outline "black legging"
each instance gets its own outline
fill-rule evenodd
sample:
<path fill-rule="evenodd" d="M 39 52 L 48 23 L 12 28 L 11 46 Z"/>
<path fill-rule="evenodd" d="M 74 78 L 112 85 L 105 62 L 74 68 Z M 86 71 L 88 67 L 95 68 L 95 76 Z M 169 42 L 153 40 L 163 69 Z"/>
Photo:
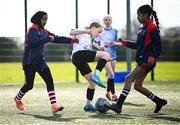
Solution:
<path fill-rule="evenodd" d="M 39 68 L 39 65 L 24 65 L 23 68 L 25 76 L 25 83 L 21 89 L 21 92 L 25 93 L 32 89 L 34 84 L 34 80 L 36 72 L 40 73 L 39 74 L 45 82 L 47 87 L 47 91 L 52 90 L 54 90 L 54 85 L 53 80 L 49 67 L 46 67 L 42 69 Z"/>

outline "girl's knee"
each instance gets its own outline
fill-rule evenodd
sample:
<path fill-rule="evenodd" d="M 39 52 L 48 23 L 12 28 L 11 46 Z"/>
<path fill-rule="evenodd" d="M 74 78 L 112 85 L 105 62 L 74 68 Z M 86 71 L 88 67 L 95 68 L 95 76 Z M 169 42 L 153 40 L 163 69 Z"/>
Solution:
<path fill-rule="evenodd" d="M 27 91 L 32 90 L 33 89 L 33 85 L 31 86 L 26 86 Z"/>
<path fill-rule="evenodd" d="M 106 59 L 108 62 L 110 60 L 110 56 L 109 53 L 105 52 L 104 51 L 102 58 Z"/>
<path fill-rule="evenodd" d="M 133 81 L 129 75 L 125 77 L 125 82 L 129 82 L 128 83 Z"/>
<path fill-rule="evenodd" d="M 114 74 L 110 73 L 108 73 L 108 78 L 113 79 L 114 78 Z"/>
<path fill-rule="evenodd" d="M 90 82 L 88 87 L 91 89 L 95 89 L 96 84 L 92 83 L 91 84 Z"/>
<path fill-rule="evenodd" d="M 142 90 L 142 86 L 141 86 L 137 84 L 136 85 L 135 83 L 134 88 L 136 91 L 141 91 Z"/>

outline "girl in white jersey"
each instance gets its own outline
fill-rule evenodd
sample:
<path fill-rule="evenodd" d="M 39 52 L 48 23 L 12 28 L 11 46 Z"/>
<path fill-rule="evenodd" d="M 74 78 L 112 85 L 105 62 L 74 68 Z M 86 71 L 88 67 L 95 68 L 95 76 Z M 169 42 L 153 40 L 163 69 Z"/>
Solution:
<path fill-rule="evenodd" d="M 116 63 L 116 58 L 117 58 L 116 54 L 117 48 L 116 44 L 118 44 L 118 43 L 114 41 L 117 41 L 119 37 L 120 39 L 120 37 L 119 33 L 117 29 L 112 28 L 111 23 L 112 25 L 112 17 L 109 15 L 108 15 L 103 18 L 103 22 L 105 26 L 104 30 L 102 32 L 97 39 L 93 42 L 93 46 L 99 50 L 101 51 L 105 51 L 109 53 L 111 58 L 113 59 L 110 62 L 113 72 L 115 71 Z M 108 72 L 107 88 L 106 97 L 110 100 L 117 101 L 118 99 L 118 98 L 115 93 L 114 80 L 114 76 L 110 75 L 109 74 Z M 112 97 L 111 95 L 112 93 Z"/>
<path fill-rule="evenodd" d="M 100 79 L 99 76 L 100 73 L 105 66 L 112 75 L 113 73 L 110 63 L 107 61 L 112 60 L 107 52 L 99 51 L 92 51 L 92 40 L 98 36 L 102 31 L 102 27 L 99 23 L 95 22 L 92 23 L 91 23 L 88 29 L 80 30 L 75 30 L 71 31 L 70 35 L 76 36 L 76 37 L 79 41 L 78 43 L 74 43 L 73 46 L 72 57 L 72 61 L 73 63 L 80 72 L 84 78 L 88 81 L 89 85 L 87 89 L 87 95 L 86 93 L 87 101 L 87 102 L 84 108 L 85 111 L 96 111 L 96 109 L 92 102 L 94 94 L 96 84 L 104 88 L 106 88 L 106 87 Z M 92 71 L 88 64 L 88 62 L 95 62 L 93 61 L 98 61 L 95 72 L 96 73 L 92 74 Z"/>

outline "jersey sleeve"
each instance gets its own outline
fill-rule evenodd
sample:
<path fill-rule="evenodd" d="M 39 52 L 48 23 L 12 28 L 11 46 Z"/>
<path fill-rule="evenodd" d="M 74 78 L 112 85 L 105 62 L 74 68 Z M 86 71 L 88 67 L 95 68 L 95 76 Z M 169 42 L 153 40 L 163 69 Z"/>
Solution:
<path fill-rule="evenodd" d="M 55 36 L 55 38 L 53 42 L 53 43 L 64 44 L 72 44 L 73 43 L 73 39 L 69 38 L 71 37 L 59 36 Z"/>
<path fill-rule="evenodd" d="M 153 28 L 150 33 L 150 35 L 152 42 L 152 48 L 150 56 L 154 57 L 156 59 L 159 57 L 161 52 L 162 47 L 161 43 L 162 45 L 160 35 L 159 36 L 159 31 L 155 28 Z"/>
<path fill-rule="evenodd" d="M 37 46 L 41 44 L 45 44 L 49 42 L 50 42 L 50 38 L 47 36 L 46 36 L 39 38 L 38 33 L 38 31 L 36 29 L 32 28 L 29 30 L 28 37 L 28 41 L 29 41 L 31 45 Z"/>
<path fill-rule="evenodd" d="M 136 42 L 133 42 L 131 41 L 126 40 L 122 42 L 123 45 L 129 48 L 133 49 L 137 49 L 137 45 Z"/>

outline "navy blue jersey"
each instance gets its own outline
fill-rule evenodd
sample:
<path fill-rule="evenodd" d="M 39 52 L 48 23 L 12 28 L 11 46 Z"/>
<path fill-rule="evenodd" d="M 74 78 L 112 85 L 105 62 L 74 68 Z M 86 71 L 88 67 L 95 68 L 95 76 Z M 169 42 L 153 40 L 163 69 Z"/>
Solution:
<path fill-rule="evenodd" d="M 159 33 L 159 31 L 155 25 L 151 20 L 149 20 L 139 28 L 137 34 L 137 38 L 136 42 L 124 41 L 123 44 L 124 45 L 128 47 L 128 48 L 135 49 L 137 50 L 136 57 L 136 61 L 140 66 L 143 63 L 147 63 L 148 59 L 148 57 L 154 57 L 152 58 L 156 59 L 160 56 L 161 50 L 161 41 Z"/>
<path fill-rule="evenodd" d="M 49 42 L 50 42 L 50 37 L 47 36 L 51 35 L 55 36 L 55 38 L 53 42 L 58 43 L 71 43 L 71 38 L 64 37 L 60 37 L 56 36 L 48 31 L 39 27 L 38 25 L 34 24 L 33 25 L 29 30 L 27 35 L 26 38 L 24 46 L 24 52 L 22 62 L 24 64 L 37 64 L 44 63 L 45 59 L 44 54 L 44 45 Z"/>

